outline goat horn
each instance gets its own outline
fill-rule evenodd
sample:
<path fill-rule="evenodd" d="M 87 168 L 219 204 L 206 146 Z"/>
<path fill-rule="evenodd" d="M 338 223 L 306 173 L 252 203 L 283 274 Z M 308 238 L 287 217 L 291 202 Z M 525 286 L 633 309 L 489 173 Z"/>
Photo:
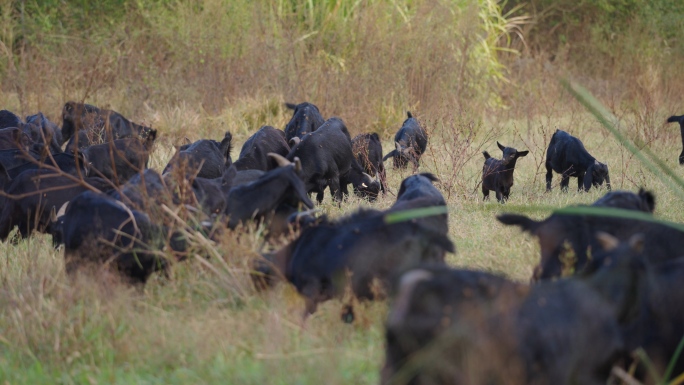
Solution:
<path fill-rule="evenodd" d="M 57 219 L 58 218 L 62 216 L 65 215 L 66 210 L 69 204 L 69 201 L 67 201 L 61 206 L 56 215 Z"/>
<path fill-rule="evenodd" d="M 301 141 L 302 140 L 298 137 L 294 137 L 290 139 L 288 143 L 289 143 L 291 147 L 293 147 L 300 143 Z"/>
<path fill-rule="evenodd" d="M 273 159 L 278 163 L 279 167 L 285 167 L 291 164 L 291 162 L 281 155 L 273 152 L 267 154 L 267 156 L 272 158 Z"/>
<path fill-rule="evenodd" d="M 432 279 L 433 276 L 431 272 L 421 269 L 416 269 L 405 274 L 400 278 L 399 292 L 395 301 L 393 309 L 388 318 L 388 324 L 394 326 L 400 325 L 406 315 L 413 294 L 413 290 L 420 282 Z"/>
<path fill-rule="evenodd" d="M 184 205 L 184 206 L 186 210 L 187 210 L 192 213 L 199 213 L 200 211 L 199 209 L 191 205 L 187 204 Z"/>
<path fill-rule="evenodd" d="M 313 209 L 312 209 L 304 211 L 298 212 L 295 217 L 298 218 L 299 218 L 305 215 L 314 214 L 322 211 L 321 209 L 317 208 Z"/>
<path fill-rule="evenodd" d="M 295 157 L 294 160 L 295 167 L 295 171 L 299 173 L 300 172 L 302 171 L 302 167 L 300 158 L 299 157 Z"/>

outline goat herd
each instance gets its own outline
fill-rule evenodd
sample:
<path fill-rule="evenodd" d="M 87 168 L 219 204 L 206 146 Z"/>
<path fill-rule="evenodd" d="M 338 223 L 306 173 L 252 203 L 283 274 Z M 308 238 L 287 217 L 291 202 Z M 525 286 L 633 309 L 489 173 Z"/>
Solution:
<path fill-rule="evenodd" d="M 40 113 L 22 119 L 7 110 L 0 111 L 0 203 L 0 239 L 5 241 L 15 226 L 23 238 L 35 231 L 51 234 L 55 246 L 64 246 L 66 272 L 70 274 L 87 266 L 113 270 L 130 283 L 143 285 L 154 271 L 165 271 L 170 257 L 179 261 L 187 258 L 191 231 L 212 236 L 219 228 L 246 231 L 241 225 L 254 221 L 264 225 L 267 241 L 287 234 L 293 241 L 253 263 L 251 275 L 257 290 L 266 290 L 284 278 L 306 299 L 305 315 L 312 314 L 323 300 L 345 298 L 350 287 L 353 299 L 345 304 L 341 317 L 348 323 L 354 320 L 353 300 L 393 297 L 386 325 L 386 360 L 381 373 L 382 383 L 443 384 L 605 384 L 611 377 L 627 381 L 652 378 L 664 373 L 678 375 L 684 371 L 684 358 L 677 354 L 684 332 L 684 292 L 678 287 L 684 278 L 684 259 L 677 258 L 684 247 L 684 227 L 651 220 L 656 200 L 650 192 L 612 191 L 593 204 L 603 210 L 600 216 L 581 206 L 558 210 L 543 222 L 520 215 L 504 214 L 496 218 L 504 224 L 518 226 L 538 238 L 542 256 L 529 285 L 492 274 L 446 267 L 445 254 L 456 250 L 449 238 L 445 198 L 433 184 L 438 178 L 426 172 L 403 179 L 394 204 L 385 211 L 365 207 L 338 220 L 316 214 L 310 193 L 321 203 L 327 187 L 335 202 L 343 200 L 351 183 L 355 194 L 371 201 L 388 189 L 384 161 L 392 157 L 395 168 L 418 168 L 429 137 L 410 112 L 394 138 L 395 149 L 384 156 L 378 134 L 362 134 L 352 139 L 343 121 L 335 116 L 325 121 L 314 104 L 286 105 L 295 111 L 284 131 L 264 125 L 245 142 L 235 163 L 231 159 L 232 135 L 228 132 L 220 141 L 204 139 L 180 146 L 161 174 L 146 167 L 158 131 L 131 122 L 117 112 L 69 101 L 63 108 L 61 129 Z M 552 171 L 562 174 L 561 187 L 566 191 L 570 177 L 577 177 L 579 190 L 610 183 L 608 167 L 589 154 L 579 139 L 557 129 L 547 149 L 547 189 L 551 189 Z M 502 204 L 509 198 L 516 160 L 528 154 L 497 143 L 504 155 L 498 160 L 486 153 L 481 183 L 485 200 L 491 190 Z M 634 211 L 631 219 L 608 214 L 618 209 Z M 671 117 L 668 121 L 681 123 L 684 132 L 683 117 Z"/>

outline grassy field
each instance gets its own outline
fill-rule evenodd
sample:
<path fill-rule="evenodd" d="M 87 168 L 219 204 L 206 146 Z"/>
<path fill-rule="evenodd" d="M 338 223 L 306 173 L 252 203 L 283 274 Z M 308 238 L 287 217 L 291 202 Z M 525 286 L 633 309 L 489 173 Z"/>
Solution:
<path fill-rule="evenodd" d="M 0 383 L 219 383 L 254 384 L 377 383 L 383 355 L 383 321 L 388 307 L 385 303 L 362 304 L 356 322 L 350 326 L 339 321 L 340 301 L 329 301 L 304 324 L 301 319 L 303 304 L 294 290 L 283 283 L 273 291 L 258 295 L 251 288 L 246 273 L 248 263 L 262 248 L 258 235 L 226 234 L 215 247 L 225 261 L 211 260 L 214 270 L 195 260 L 175 265 L 171 281 L 155 277 L 143 293 L 120 285 L 98 282 L 82 277 L 72 284 L 63 273 L 63 253 L 51 249 L 48 236 L 39 236 L 13 244 L 0 244 L 4 257 L 0 266 Z M 438 121 L 419 115 L 432 134 L 420 171 L 434 173 L 443 181 L 438 185 L 449 201 L 450 236 L 459 251 L 447 258 L 451 265 L 497 272 L 521 281 L 528 280 L 538 256 L 536 241 L 512 228 L 505 228 L 493 218 L 499 212 L 534 207 L 560 207 L 570 204 L 592 202 L 606 191 L 593 189 L 588 193 L 560 193 L 556 175 L 552 193 L 544 193 L 544 153 L 549 137 L 556 128 L 563 128 L 582 138 L 590 152 L 609 165 L 614 188 L 634 190 L 643 185 L 657 193 L 657 217 L 682 222 L 684 217 L 679 200 L 654 176 L 650 174 L 585 112 L 569 112 L 550 117 L 554 124 L 547 126 L 544 118 L 525 121 L 489 119 L 476 123 L 457 115 Z M 522 150 L 529 149 L 530 154 L 518 162 L 515 185 L 509 203 L 483 202 L 478 184 L 483 160 L 481 151 L 499 154 L 495 140 Z M 391 192 L 371 205 L 352 196 L 339 207 L 327 198 L 322 207 L 325 212 L 338 217 L 361 206 L 388 207 L 393 203 L 399 183 L 409 172 L 388 169 Z M 675 126 L 655 127 L 659 139 L 649 144 L 673 168 L 680 149 Z M 225 129 L 237 132 L 237 149 L 248 135 L 239 122 L 198 133 L 186 132 L 193 141 L 201 136 L 217 137 Z M 160 170 L 173 152 L 162 140 L 152 158 L 151 167 Z M 274 125 L 281 128 L 290 116 L 280 108 L 271 118 Z M 531 212 L 536 217 L 543 217 L 549 212 L 542 209 Z M 164 115 L 151 110 L 148 122 Z M 397 115 L 394 126 L 398 129 L 404 117 Z M 200 126 L 219 118 L 205 117 Z M 179 111 L 177 116 L 192 116 L 190 111 Z M 391 142 L 385 137 L 384 148 L 389 149 Z M 253 108 L 268 108 L 268 101 Z M 625 130 L 633 123 L 624 121 Z"/>
<path fill-rule="evenodd" d="M 682 17 L 650 7 L 648 17 L 627 11 L 640 1 L 622 2 L 616 14 L 608 2 L 601 2 L 601 21 L 620 19 L 624 29 L 614 34 L 609 24 L 592 30 L 592 17 L 575 20 L 575 14 L 525 10 L 506 14 L 498 1 L 382 0 L 180 1 L 106 0 L 100 10 L 85 0 L 0 1 L 0 107 L 25 115 L 41 110 L 58 123 L 62 105 L 70 99 L 114 109 L 161 132 L 149 166 L 160 171 L 183 139 L 219 138 L 228 130 L 235 136 L 234 160 L 243 142 L 263 124 L 283 128 L 291 116 L 282 103 L 308 101 L 318 104 L 324 117 L 341 116 L 353 134 L 374 131 L 380 133 L 386 153 L 393 148 L 392 138 L 410 109 L 431 134 L 419 171 L 437 174 L 449 208 L 450 236 L 458 250 L 447 258 L 450 265 L 491 271 L 527 282 L 540 254 L 535 240 L 494 220 L 497 213 L 520 210 L 541 219 L 553 208 L 594 202 L 605 190 L 576 193 L 574 179 L 569 193 L 560 193 L 558 175 L 554 175 L 554 191 L 545 193 L 544 155 L 552 133 L 559 128 L 581 138 L 591 154 L 609 166 L 613 188 L 635 191 L 642 186 L 656 193 L 656 217 L 684 223 L 682 201 L 635 158 L 560 86 L 559 78 L 572 77 L 587 86 L 619 119 L 619 130 L 640 145 L 648 147 L 681 176 L 679 127 L 662 124 L 669 115 L 682 113 Z M 330 301 L 302 323 L 303 300 L 285 283 L 266 293 L 255 293 L 248 278 L 248 265 L 265 248 L 258 231 L 223 234 L 218 241 L 197 251 L 215 253 L 209 263 L 197 257 L 174 266 L 170 280 L 154 276 L 143 293 L 102 278 L 66 279 L 62 251 L 54 250 L 47 235 L 0 245 L 0 384 L 378 384 L 383 355 L 384 322 L 388 303 L 361 304 L 351 325 L 340 322 L 341 301 Z M 511 198 L 506 205 L 483 201 L 479 186 L 485 150 L 500 158 L 496 141 L 531 153 L 518 161 Z M 321 209 L 333 217 L 344 215 L 363 205 L 386 209 L 394 202 L 399 183 L 411 172 L 393 169 L 388 161 L 389 193 L 371 204 L 352 196 L 338 207 L 327 195 Z M 678 1 L 660 0 L 662 7 L 681 8 Z M 667 23 L 657 24 L 659 14 L 666 14 Z M 533 0 L 540 7 L 554 2 Z M 557 16 L 564 28 L 554 28 Z M 669 31 L 660 37 L 656 27 Z M 599 12 L 585 4 L 585 12 Z"/>

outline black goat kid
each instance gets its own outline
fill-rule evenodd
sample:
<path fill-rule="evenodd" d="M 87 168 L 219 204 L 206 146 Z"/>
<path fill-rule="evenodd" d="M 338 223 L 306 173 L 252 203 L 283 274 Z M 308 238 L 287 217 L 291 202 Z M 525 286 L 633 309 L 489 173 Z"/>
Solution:
<path fill-rule="evenodd" d="M 492 158 L 487 151 L 482 152 L 485 158 L 482 177 L 482 190 L 485 201 L 489 198 L 489 194 L 490 190 L 494 191 L 499 202 L 503 203 L 509 198 L 510 190 L 513 185 L 513 175 L 517 159 L 527 155 L 530 151 L 518 151 L 514 148 L 510 147 L 506 147 L 497 142 L 498 147 L 502 150 L 503 156 L 501 160 Z"/>

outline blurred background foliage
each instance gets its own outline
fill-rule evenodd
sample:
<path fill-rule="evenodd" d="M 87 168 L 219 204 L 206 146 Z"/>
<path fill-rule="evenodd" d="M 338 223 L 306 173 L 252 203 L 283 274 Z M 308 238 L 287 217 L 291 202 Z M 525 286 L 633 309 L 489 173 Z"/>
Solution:
<path fill-rule="evenodd" d="M 297 0 L 100 0 L 0 0 L 0 86 L 7 96 L 1 101 L 25 113 L 39 108 L 53 114 L 69 98 L 114 107 L 131 116 L 143 115 L 144 105 L 154 110 L 164 106 L 188 105 L 214 116 L 238 100 L 266 98 L 269 110 L 283 101 L 315 101 L 328 116 L 345 114 L 353 127 L 383 131 L 408 109 L 417 109 L 435 116 L 451 109 L 484 116 L 493 109 L 506 110 L 517 117 L 536 114 L 529 100 L 538 88 L 563 92 L 540 81 L 545 76 L 574 75 L 611 108 L 633 109 L 672 100 L 684 60 L 684 2 L 677 0 Z"/>

